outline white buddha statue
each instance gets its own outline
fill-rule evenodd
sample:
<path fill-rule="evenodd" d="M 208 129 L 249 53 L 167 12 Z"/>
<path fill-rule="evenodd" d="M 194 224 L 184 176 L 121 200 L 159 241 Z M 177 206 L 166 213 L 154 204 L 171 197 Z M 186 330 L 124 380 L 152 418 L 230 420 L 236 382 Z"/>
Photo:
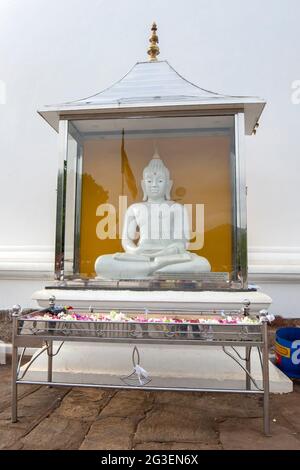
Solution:
<path fill-rule="evenodd" d="M 99 256 L 95 263 L 95 270 L 98 278 L 111 279 L 139 279 L 152 277 L 157 273 L 174 274 L 182 274 L 183 279 L 185 273 L 196 274 L 210 271 L 211 267 L 208 260 L 186 250 L 190 237 L 189 220 L 187 212 L 184 206 L 170 199 L 170 194 L 173 183 L 168 170 L 156 152 L 149 164 L 143 171 L 143 179 L 141 183 L 144 194 L 143 202 L 133 204 L 126 210 L 122 236 L 122 246 L 125 252 Z"/>

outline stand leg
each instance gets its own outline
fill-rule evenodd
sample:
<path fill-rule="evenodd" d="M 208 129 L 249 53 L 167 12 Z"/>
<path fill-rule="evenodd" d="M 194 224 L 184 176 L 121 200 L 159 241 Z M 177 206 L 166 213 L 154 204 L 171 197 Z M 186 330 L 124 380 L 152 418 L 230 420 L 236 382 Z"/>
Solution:
<path fill-rule="evenodd" d="M 17 382 L 17 374 L 18 354 L 18 348 L 14 346 L 13 345 L 12 354 L 12 402 L 11 419 L 13 423 L 17 422 L 17 385 L 16 380 Z"/>
<path fill-rule="evenodd" d="M 269 397 L 269 360 L 268 341 L 267 326 L 267 322 L 263 322 L 263 344 L 262 348 L 263 364 L 263 378 L 264 400 L 263 405 L 264 415 L 263 413 L 264 419 L 264 432 L 266 436 L 270 436 L 270 420 Z"/>
<path fill-rule="evenodd" d="M 251 348 L 250 346 L 246 346 L 245 349 L 246 365 L 246 369 L 250 375 L 251 371 Z M 246 390 L 251 390 L 251 382 L 250 378 L 248 374 L 246 374 Z"/>
<path fill-rule="evenodd" d="M 47 351 L 48 357 L 48 371 L 47 376 L 48 382 L 52 382 L 53 360 L 53 341 L 49 341 L 49 346 Z M 49 386 L 50 388 L 52 387 L 50 386 Z"/>

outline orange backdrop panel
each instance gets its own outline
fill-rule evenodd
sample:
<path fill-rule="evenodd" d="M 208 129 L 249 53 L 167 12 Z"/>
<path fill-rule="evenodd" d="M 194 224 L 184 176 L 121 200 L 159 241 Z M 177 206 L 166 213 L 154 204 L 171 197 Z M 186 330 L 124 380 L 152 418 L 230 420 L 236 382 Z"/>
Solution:
<path fill-rule="evenodd" d="M 233 269 L 232 264 L 232 199 L 230 161 L 230 138 L 226 136 L 194 136 L 196 137 L 162 138 L 156 141 L 159 153 L 165 164 L 169 168 L 173 182 L 172 199 L 184 204 L 204 204 L 204 212 L 205 232 L 203 249 L 194 252 L 207 258 L 211 264 L 213 272 L 225 271 L 230 273 Z M 86 141 L 84 148 L 82 187 L 80 256 L 80 273 L 90 277 L 95 275 L 94 266 L 96 258 L 100 255 L 123 251 L 120 238 L 114 239 L 98 240 L 96 233 L 96 226 L 100 219 L 96 214 L 96 209 L 100 204 L 109 203 L 115 205 L 118 218 L 119 197 L 122 193 L 121 152 L 121 139 L 103 139 Z M 143 170 L 153 155 L 153 139 L 125 139 L 125 151 L 138 188 L 138 193 L 134 201 L 126 182 L 126 177 L 123 182 L 124 194 L 128 196 L 128 205 L 138 201 L 142 201 L 142 192 L 140 184 Z"/>

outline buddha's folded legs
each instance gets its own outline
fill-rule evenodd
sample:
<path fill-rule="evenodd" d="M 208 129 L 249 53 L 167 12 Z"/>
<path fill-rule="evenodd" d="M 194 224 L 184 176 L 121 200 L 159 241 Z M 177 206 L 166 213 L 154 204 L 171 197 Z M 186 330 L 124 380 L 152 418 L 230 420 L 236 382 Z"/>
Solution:
<path fill-rule="evenodd" d="M 122 279 L 132 279 L 143 278 L 148 277 L 151 269 L 151 265 L 150 261 L 143 260 L 141 261 L 132 261 L 115 259 L 113 255 L 103 255 L 98 257 L 95 263 L 95 269 L 97 277 L 107 279 L 117 280 Z"/>
<path fill-rule="evenodd" d="M 171 262 L 170 258 L 166 260 L 161 259 L 159 263 L 155 261 L 142 260 L 136 261 L 133 256 L 132 262 L 128 259 L 121 260 L 114 257 L 114 255 L 103 255 L 97 258 L 95 265 L 95 269 L 98 277 L 100 278 L 116 280 L 123 279 L 140 279 L 149 277 L 153 275 L 157 272 L 174 273 L 196 273 L 209 272 L 211 269 L 209 262 L 204 258 L 191 253 L 191 260 L 182 259 L 180 262 L 180 256 L 176 262 L 176 256 Z"/>
<path fill-rule="evenodd" d="M 192 259 L 188 262 L 183 264 L 184 263 L 178 263 L 166 266 L 162 268 L 157 270 L 157 272 L 162 273 L 178 274 L 181 273 L 192 273 L 194 274 L 206 272 L 210 272 L 211 268 L 210 264 L 206 258 L 197 255 L 193 253 L 190 253 Z"/>

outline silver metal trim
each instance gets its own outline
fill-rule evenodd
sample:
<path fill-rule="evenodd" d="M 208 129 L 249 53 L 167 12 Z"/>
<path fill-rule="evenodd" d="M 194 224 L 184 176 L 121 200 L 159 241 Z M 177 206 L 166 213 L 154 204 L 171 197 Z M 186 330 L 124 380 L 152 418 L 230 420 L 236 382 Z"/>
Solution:
<path fill-rule="evenodd" d="M 236 185 L 235 189 L 236 209 L 236 248 L 237 268 L 242 285 L 245 290 L 248 286 L 248 275 L 247 242 L 247 211 L 245 171 L 244 140 L 245 129 L 244 128 L 244 113 L 239 113 L 235 115 L 235 137 L 236 159 Z"/>
<path fill-rule="evenodd" d="M 262 358 L 262 364 L 263 386 L 264 394 L 263 405 L 264 415 L 263 413 L 264 425 L 264 431 L 267 436 L 270 436 L 270 398 L 269 394 L 270 390 L 269 375 L 269 360 L 268 339 L 268 335 L 267 322 L 263 322 L 263 335 Z"/>
<path fill-rule="evenodd" d="M 236 213 L 237 209 L 236 200 L 236 191 L 237 193 L 236 184 L 236 161 L 237 157 L 236 140 L 236 120 L 234 115 L 234 126 L 232 130 L 231 144 L 230 151 L 230 161 L 231 183 L 231 199 L 232 209 L 231 213 L 232 219 L 232 248 L 231 252 L 232 256 L 232 276 L 231 280 L 235 283 L 239 281 L 238 277 L 237 260 L 237 228 Z"/>
<path fill-rule="evenodd" d="M 227 355 L 235 361 L 246 374 L 246 388 L 248 391 L 251 390 L 249 381 L 251 381 L 257 390 L 262 391 L 263 393 L 263 388 L 260 388 L 257 383 L 256 381 L 251 374 L 248 366 L 245 367 L 240 361 L 223 346 L 222 349 L 226 355 Z M 234 348 L 234 347 L 231 348 L 235 351 L 239 358 L 241 358 L 240 356 Z"/>
<path fill-rule="evenodd" d="M 83 157 L 83 146 L 81 142 L 82 141 L 78 141 L 77 154 L 76 177 L 75 208 L 75 224 L 74 231 L 75 229 L 74 238 L 74 274 L 80 274 L 80 242 L 81 234 L 80 236 L 81 226 L 81 212 L 82 190 L 82 179 Z"/>
<path fill-rule="evenodd" d="M 208 108 L 206 109 L 190 109 L 181 107 L 177 109 L 155 109 L 143 108 L 128 110 L 107 110 L 100 112 L 100 110 L 88 113 L 68 114 L 60 113 L 60 119 L 71 121 L 86 120 L 104 120 L 111 119 L 115 120 L 124 119 L 137 119 L 165 117 L 197 117 L 230 115 L 234 116 L 238 113 L 243 113 L 243 108 L 239 108 L 215 109 Z"/>
<path fill-rule="evenodd" d="M 17 382 L 17 384 L 26 384 L 41 385 L 69 387 L 85 387 L 89 388 L 93 387 L 98 388 L 129 389 L 146 390 L 169 391 L 189 391 L 193 392 L 197 391 L 202 392 L 210 392 L 231 393 L 254 394 L 262 394 L 265 392 L 256 390 L 236 389 L 225 389 L 203 388 L 177 387 L 170 387 L 140 386 L 127 385 L 103 384 L 70 383 L 64 382 L 56 382 L 38 381 L 22 380 Z"/>

